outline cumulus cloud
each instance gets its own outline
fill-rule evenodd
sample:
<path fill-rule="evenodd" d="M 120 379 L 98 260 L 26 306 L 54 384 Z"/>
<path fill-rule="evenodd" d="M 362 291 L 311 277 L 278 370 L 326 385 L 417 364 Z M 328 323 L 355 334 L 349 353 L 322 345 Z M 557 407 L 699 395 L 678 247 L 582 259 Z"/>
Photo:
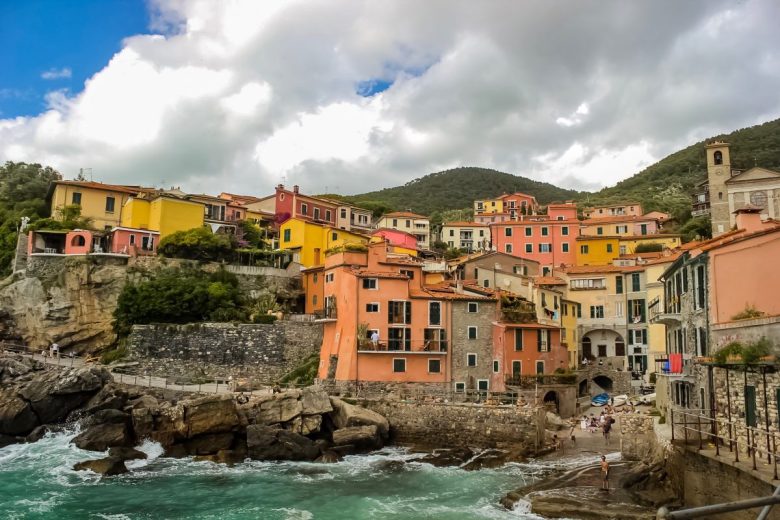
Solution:
<path fill-rule="evenodd" d="M 127 38 L 119 52 L 75 94 L 61 89 L 47 94 L 47 110 L 37 116 L 0 121 L 0 159 L 50 163 L 68 176 L 87 166 L 102 181 L 178 185 L 190 191 L 268 193 L 278 181 L 300 184 L 306 192 L 337 191 L 352 193 L 396 185 L 431 172 L 460 165 L 485 166 L 578 189 L 596 189 L 629 176 L 667 154 L 707 136 L 772 119 L 780 115 L 780 39 L 773 22 L 780 17 L 780 4 L 769 0 L 735 3 L 725 0 L 637 2 L 597 1 L 490 3 L 400 0 L 395 2 L 343 1 L 151 0 L 151 32 Z"/>
<path fill-rule="evenodd" d="M 41 74 L 41 78 L 47 80 L 53 80 L 67 78 L 72 78 L 72 71 L 69 67 L 65 67 L 60 69 L 53 68 L 46 71 Z"/>

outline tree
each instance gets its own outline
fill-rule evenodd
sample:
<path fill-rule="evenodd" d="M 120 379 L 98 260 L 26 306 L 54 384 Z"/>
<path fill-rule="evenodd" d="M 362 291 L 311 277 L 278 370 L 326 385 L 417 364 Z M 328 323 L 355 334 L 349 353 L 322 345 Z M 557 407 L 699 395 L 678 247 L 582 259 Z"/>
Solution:
<path fill-rule="evenodd" d="M 680 227 L 679 232 L 683 236 L 683 240 L 686 242 L 697 239 L 706 239 L 711 238 L 711 220 L 709 216 L 699 216 L 693 218 Z"/>
<path fill-rule="evenodd" d="M 205 227 L 201 227 L 183 231 L 179 231 L 167 236 L 160 241 L 158 248 L 158 254 L 167 257 L 197 260 L 216 261 L 228 260 L 232 259 L 235 246 L 235 240 L 231 235 L 215 234 Z"/>

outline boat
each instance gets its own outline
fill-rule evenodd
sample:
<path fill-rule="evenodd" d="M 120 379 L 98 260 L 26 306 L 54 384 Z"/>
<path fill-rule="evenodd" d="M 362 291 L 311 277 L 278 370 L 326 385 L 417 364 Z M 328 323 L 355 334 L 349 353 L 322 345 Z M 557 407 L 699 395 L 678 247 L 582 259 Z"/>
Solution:
<path fill-rule="evenodd" d="M 593 397 L 591 402 L 592 406 L 600 407 L 606 405 L 609 401 L 609 397 L 607 393 L 602 393 Z"/>
<path fill-rule="evenodd" d="M 642 404 L 651 404 L 655 403 L 656 399 L 656 393 L 652 393 L 650 394 L 644 395 L 639 398 L 639 403 Z"/>
<path fill-rule="evenodd" d="M 612 402 L 613 406 L 622 406 L 628 403 L 628 396 L 626 395 L 617 395 L 612 398 L 613 400 Z"/>

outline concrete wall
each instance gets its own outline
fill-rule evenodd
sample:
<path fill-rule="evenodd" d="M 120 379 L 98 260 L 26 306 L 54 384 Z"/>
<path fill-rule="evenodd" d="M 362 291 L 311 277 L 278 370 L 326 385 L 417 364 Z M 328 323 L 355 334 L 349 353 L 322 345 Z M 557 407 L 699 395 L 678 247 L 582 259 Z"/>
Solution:
<path fill-rule="evenodd" d="M 541 445 L 544 440 L 544 411 L 543 407 L 531 408 L 520 408 L 513 406 L 491 406 L 467 404 L 413 403 L 388 400 L 364 400 L 357 403 L 386 416 L 391 426 L 391 432 L 396 442 L 441 448 L 454 447 L 496 448 L 525 446 L 532 450 Z"/>
<path fill-rule="evenodd" d="M 272 382 L 300 365 L 307 357 L 318 354 L 322 338 L 322 325 L 313 323 L 280 321 L 273 324 L 250 324 L 206 323 L 182 325 L 136 325 L 128 338 L 128 348 L 131 359 L 140 363 L 141 370 L 155 374 L 166 374 L 172 376 L 192 377 L 199 374 L 222 377 L 230 375 L 264 383 Z"/>

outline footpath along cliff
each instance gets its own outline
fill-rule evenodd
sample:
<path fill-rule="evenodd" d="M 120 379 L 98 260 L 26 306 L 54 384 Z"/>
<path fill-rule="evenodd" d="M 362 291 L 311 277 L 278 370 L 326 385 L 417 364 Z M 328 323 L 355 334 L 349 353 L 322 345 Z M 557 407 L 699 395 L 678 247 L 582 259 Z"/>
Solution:
<path fill-rule="evenodd" d="M 230 394 L 209 396 L 179 395 L 116 385 L 107 369 L 99 367 L 62 370 L 48 369 L 38 362 L 22 357 L 0 357 L 0 447 L 15 442 L 35 442 L 48 432 L 62 428 L 63 423 L 80 421 L 81 432 L 71 440 L 78 448 L 100 452 L 108 451 L 107 457 L 77 464 L 76 469 L 89 469 L 108 476 L 128 471 L 123 461 L 146 456 L 133 448 L 147 439 L 160 443 L 168 456 L 179 457 L 194 456 L 204 460 L 229 463 L 250 459 L 336 462 L 347 454 L 358 453 L 381 448 L 389 436 L 389 423 L 381 415 L 327 395 L 324 390 L 314 387 L 260 396 L 237 396 Z"/>

